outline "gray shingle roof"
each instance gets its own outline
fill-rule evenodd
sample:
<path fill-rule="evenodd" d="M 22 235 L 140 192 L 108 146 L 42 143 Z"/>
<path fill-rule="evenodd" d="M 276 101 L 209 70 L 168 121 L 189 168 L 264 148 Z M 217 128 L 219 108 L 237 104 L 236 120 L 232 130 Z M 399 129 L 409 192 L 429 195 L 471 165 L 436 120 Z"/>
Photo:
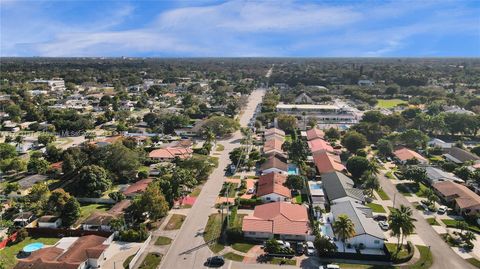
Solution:
<path fill-rule="evenodd" d="M 339 172 L 333 172 L 331 173 L 327 173 L 322 175 L 322 182 L 324 190 L 329 201 L 331 202 L 334 200 L 346 197 L 350 197 L 359 201 L 365 201 L 364 195 L 362 190 L 353 187 L 354 183 L 352 179 L 343 174 Z"/>
<path fill-rule="evenodd" d="M 385 239 L 384 234 L 376 222 L 371 218 L 372 214 L 371 210 L 365 206 L 359 204 L 353 200 L 349 199 L 349 200 L 333 204 L 331 207 L 331 211 L 335 219 L 336 219 L 338 215 L 344 214 L 348 216 L 352 221 L 355 228 L 355 232 L 356 236 L 366 234 L 376 237 L 380 239 Z"/>

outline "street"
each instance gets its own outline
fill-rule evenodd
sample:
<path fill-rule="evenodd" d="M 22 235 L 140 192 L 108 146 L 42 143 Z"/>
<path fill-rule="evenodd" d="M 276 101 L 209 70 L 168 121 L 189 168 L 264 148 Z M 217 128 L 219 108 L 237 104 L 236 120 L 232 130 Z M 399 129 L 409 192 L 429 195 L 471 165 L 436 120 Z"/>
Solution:
<path fill-rule="evenodd" d="M 230 164 L 229 153 L 235 148 L 240 146 L 241 132 L 237 131 L 229 138 L 225 140 L 220 140 L 216 143 L 222 144 L 225 148 L 219 156 L 219 165 L 212 173 L 206 182 L 201 192 L 186 218 L 186 219 L 164 258 L 163 258 L 159 268 L 172 269 L 177 268 L 181 269 L 194 268 L 203 268 L 204 261 L 213 254 L 206 245 L 202 235 L 215 201 L 220 191 L 225 178 L 224 175 L 224 169 Z M 240 117 L 240 123 L 242 127 L 246 127 L 250 119 L 252 118 L 257 105 L 261 103 L 263 95 L 265 94 L 265 89 L 255 89 L 249 97 L 247 105 Z M 188 252 L 195 247 L 195 250 Z"/>
<path fill-rule="evenodd" d="M 381 173 L 377 176 L 379 177 L 380 185 L 391 199 L 395 198 L 395 207 L 398 208 L 400 204 L 412 207 L 413 216 L 417 221 L 415 222 L 416 232 L 421 238 L 427 246 L 430 246 L 434 262 L 431 268 L 440 269 L 451 269 L 455 268 L 470 269 L 474 269 L 475 267 L 467 262 L 455 253 L 443 240 L 433 228 L 426 222 L 424 218 L 410 203 L 402 194 L 398 192 L 394 184 Z"/>

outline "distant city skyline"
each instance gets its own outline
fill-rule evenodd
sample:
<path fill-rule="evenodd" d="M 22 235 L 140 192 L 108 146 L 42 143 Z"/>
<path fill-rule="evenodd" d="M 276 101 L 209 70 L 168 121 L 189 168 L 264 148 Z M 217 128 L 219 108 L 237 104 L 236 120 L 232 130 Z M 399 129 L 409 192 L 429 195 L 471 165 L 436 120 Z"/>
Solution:
<path fill-rule="evenodd" d="M 14 0 L 0 0 L 0 56 L 105 57 L 340 57 L 480 57 L 480 1 L 171 1 L 77 1 L 55 0 L 44 1 Z"/>

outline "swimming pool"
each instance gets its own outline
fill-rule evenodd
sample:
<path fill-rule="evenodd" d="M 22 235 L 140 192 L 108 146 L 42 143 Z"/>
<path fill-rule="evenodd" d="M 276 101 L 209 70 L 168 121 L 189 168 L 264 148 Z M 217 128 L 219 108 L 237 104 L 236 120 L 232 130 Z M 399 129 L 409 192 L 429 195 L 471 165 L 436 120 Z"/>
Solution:
<path fill-rule="evenodd" d="M 332 235 L 333 233 L 330 225 L 322 225 L 321 227 L 321 231 L 323 235 Z"/>
<path fill-rule="evenodd" d="M 292 164 L 288 166 L 288 175 L 297 175 L 298 173 L 298 167 L 297 169 L 296 165 L 292 165 Z"/>
<path fill-rule="evenodd" d="M 23 250 L 25 252 L 33 252 L 38 250 L 42 248 L 43 248 L 44 244 L 40 242 L 34 242 L 36 243 L 32 243 L 24 247 Z"/>
<path fill-rule="evenodd" d="M 310 188 L 314 190 L 318 190 L 322 189 L 322 186 L 320 184 L 316 183 L 315 184 L 311 184 L 310 187 Z"/>

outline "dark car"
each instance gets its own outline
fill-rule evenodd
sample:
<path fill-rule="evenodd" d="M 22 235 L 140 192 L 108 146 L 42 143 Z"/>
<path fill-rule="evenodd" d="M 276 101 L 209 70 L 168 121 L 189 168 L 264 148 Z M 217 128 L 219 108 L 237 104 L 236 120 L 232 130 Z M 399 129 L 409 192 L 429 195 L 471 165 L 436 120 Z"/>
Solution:
<path fill-rule="evenodd" d="M 304 247 L 302 243 L 300 242 L 295 242 L 293 248 L 295 251 L 298 256 L 299 254 L 299 256 L 304 254 Z"/>
<path fill-rule="evenodd" d="M 383 215 L 376 215 L 372 218 L 376 221 L 387 221 L 387 216 Z"/>
<path fill-rule="evenodd" d="M 223 257 L 221 256 L 213 256 L 208 258 L 205 264 L 205 266 L 212 267 L 218 267 L 223 266 L 225 262 Z"/>

